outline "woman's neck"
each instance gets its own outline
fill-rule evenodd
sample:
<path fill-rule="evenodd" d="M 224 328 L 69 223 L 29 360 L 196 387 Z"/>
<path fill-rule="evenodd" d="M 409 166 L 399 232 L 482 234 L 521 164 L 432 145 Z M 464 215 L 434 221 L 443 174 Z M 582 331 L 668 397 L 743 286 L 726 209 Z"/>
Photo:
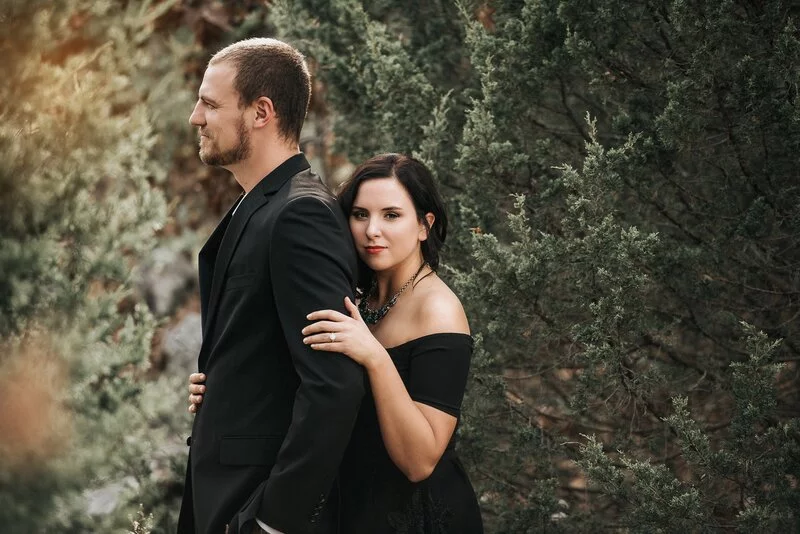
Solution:
<path fill-rule="evenodd" d="M 420 255 L 390 269 L 375 272 L 376 290 L 373 303 L 382 306 L 394 295 L 416 274 L 418 278 L 426 274 L 431 270 L 427 266 L 420 270 L 424 260 Z"/>

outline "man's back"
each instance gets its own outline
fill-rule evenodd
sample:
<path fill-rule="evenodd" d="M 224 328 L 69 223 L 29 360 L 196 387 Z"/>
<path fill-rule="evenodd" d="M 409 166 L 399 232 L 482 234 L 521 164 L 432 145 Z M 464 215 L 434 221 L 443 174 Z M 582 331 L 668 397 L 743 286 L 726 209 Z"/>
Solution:
<path fill-rule="evenodd" d="M 206 373 L 207 394 L 193 426 L 190 472 L 196 533 L 222 532 L 229 523 L 233 532 L 256 518 L 286 533 L 330 531 L 319 523 L 329 510 L 327 500 L 363 394 L 363 370 L 345 356 L 317 354 L 303 344 L 301 330 L 307 323 L 305 315 L 314 309 L 344 309 L 343 298 L 353 292 L 356 267 L 355 256 L 346 221 L 334 199 L 317 177 L 310 173 L 303 155 L 290 158 L 252 189 L 231 217 L 225 217 L 200 254 L 204 339 L 199 361 L 200 371 Z M 184 525 L 178 532 L 190 532 Z"/>

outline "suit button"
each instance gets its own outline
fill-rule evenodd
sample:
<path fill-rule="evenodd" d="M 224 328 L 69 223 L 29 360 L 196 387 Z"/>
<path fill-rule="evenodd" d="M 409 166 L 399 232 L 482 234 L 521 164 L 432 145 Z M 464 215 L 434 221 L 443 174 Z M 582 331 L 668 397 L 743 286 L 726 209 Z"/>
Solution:
<path fill-rule="evenodd" d="M 186 440 L 186 444 L 187 446 L 191 446 L 192 442 L 192 436 L 188 436 Z"/>

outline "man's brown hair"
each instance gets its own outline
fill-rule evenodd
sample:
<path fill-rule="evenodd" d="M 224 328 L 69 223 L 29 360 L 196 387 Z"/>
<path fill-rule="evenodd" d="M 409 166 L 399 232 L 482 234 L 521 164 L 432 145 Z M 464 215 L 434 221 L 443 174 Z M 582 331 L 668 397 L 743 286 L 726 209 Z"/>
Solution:
<path fill-rule="evenodd" d="M 268 38 L 253 38 L 236 42 L 217 52 L 209 61 L 209 66 L 222 63 L 231 63 L 236 70 L 234 86 L 239 95 L 240 107 L 249 105 L 260 97 L 264 96 L 271 99 L 278 119 L 279 132 L 288 140 L 298 142 L 309 104 L 311 89 L 310 75 L 304 56 L 292 46 L 279 40 Z"/>

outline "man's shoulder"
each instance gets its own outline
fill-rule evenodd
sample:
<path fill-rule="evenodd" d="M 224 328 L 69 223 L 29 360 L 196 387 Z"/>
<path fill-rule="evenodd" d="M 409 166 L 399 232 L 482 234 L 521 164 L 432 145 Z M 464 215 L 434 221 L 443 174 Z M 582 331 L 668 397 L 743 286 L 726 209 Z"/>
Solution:
<path fill-rule="evenodd" d="M 285 197 L 287 202 L 291 202 L 296 200 L 305 198 L 318 200 L 328 204 L 336 203 L 336 199 L 320 177 L 310 169 L 306 169 L 293 176 L 287 183 L 285 189 Z"/>
<path fill-rule="evenodd" d="M 277 226 L 291 225 L 312 226 L 324 233 L 331 231 L 340 232 L 347 229 L 347 220 L 336 198 L 318 176 L 310 172 L 305 171 L 293 177 L 281 195 L 272 201 Z"/>
<path fill-rule="evenodd" d="M 309 169 L 300 172 L 290 178 L 269 200 L 264 209 L 260 210 L 256 218 L 265 224 L 271 225 L 291 215 L 311 212 L 328 213 L 336 217 L 341 210 L 335 197 L 317 175 Z"/>
<path fill-rule="evenodd" d="M 347 223 L 336 198 L 318 175 L 308 170 L 299 173 L 291 178 L 282 192 L 281 198 L 276 200 L 280 203 L 278 219 L 295 214 L 308 214 L 315 213 L 334 218 L 337 224 Z"/>

